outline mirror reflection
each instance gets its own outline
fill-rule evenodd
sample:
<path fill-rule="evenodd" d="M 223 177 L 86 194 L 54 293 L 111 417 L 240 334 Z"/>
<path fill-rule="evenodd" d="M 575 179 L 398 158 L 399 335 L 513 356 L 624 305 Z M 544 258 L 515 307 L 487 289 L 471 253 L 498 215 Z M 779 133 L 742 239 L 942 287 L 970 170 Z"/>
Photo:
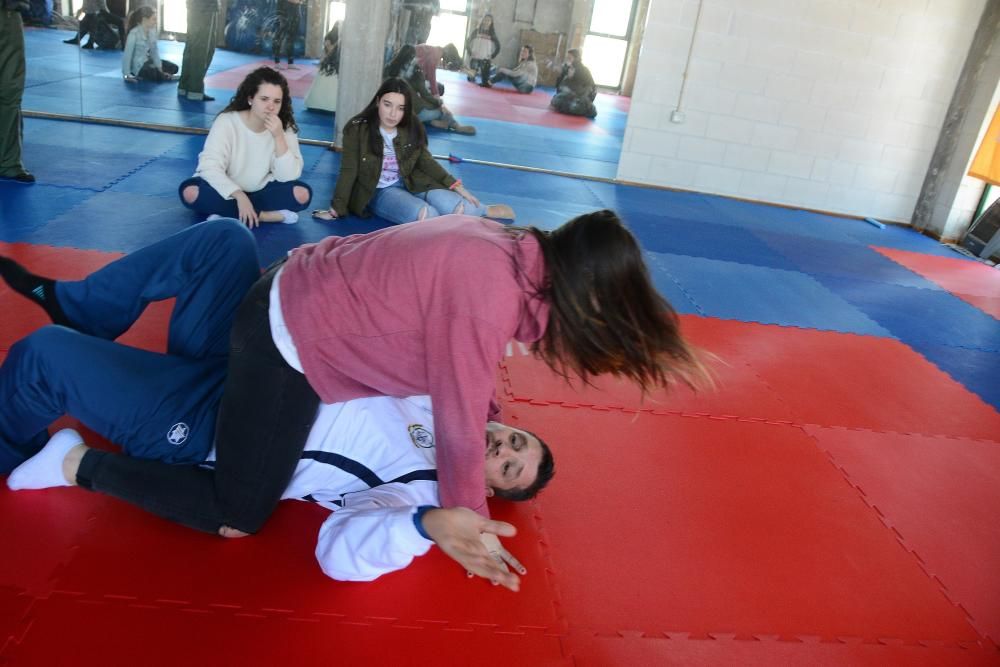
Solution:
<path fill-rule="evenodd" d="M 389 30 L 383 75 L 404 78 L 415 91 L 414 110 L 427 127 L 430 152 L 460 160 L 477 160 L 613 178 L 617 170 L 647 0 L 391 0 Z M 278 69 L 288 81 L 301 140 L 332 141 L 341 79 L 352 75 L 340 70 L 340 39 L 348 4 L 338 0 L 30 0 L 34 26 L 25 30 L 28 65 L 24 110 L 119 120 L 161 126 L 208 129 L 246 75 L 263 64 Z M 365 0 L 353 0 L 364 12 L 372 8 Z"/>

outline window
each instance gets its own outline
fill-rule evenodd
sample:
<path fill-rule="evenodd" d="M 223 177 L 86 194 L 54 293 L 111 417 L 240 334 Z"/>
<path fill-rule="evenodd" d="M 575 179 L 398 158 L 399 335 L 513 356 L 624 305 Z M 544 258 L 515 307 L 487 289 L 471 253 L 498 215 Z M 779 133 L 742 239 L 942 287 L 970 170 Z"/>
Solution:
<path fill-rule="evenodd" d="M 338 0 L 331 0 L 328 5 L 326 28 L 324 35 L 331 30 L 335 23 L 344 20 L 346 9 L 346 2 Z"/>
<path fill-rule="evenodd" d="M 627 3 L 620 0 L 595 0 L 592 12 L 588 31 L 584 38 L 583 49 L 583 62 L 590 70 L 597 85 L 614 88 L 620 87 L 622 74 L 630 36 L 632 19 L 635 9 L 635 0 Z"/>
<path fill-rule="evenodd" d="M 162 32 L 182 34 L 187 34 L 187 13 L 185 0 L 162 0 L 159 13 L 159 18 Z"/>
<path fill-rule="evenodd" d="M 469 31 L 468 0 L 441 0 L 440 4 L 441 10 L 438 15 L 433 17 L 431 23 L 431 32 L 426 43 L 438 46 L 443 46 L 449 43 L 454 43 L 460 53 L 464 58 L 465 41 Z"/>

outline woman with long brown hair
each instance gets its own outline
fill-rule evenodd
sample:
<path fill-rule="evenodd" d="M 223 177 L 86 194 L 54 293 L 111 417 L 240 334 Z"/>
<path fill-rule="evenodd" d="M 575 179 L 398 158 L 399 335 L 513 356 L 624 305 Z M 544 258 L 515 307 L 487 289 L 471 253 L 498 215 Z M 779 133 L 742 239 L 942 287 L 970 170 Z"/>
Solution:
<path fill-rule="evenodd" d="M 303 210 L 311 200 L 311 187 L 299 180 L 303 166 L 288 84 L 284 76 L 270 67 L 260 67 L 246 76 L 226 108 L 215 118 L 193 177 L 180 184 L 179 193 L 183 204 L 205 216 L 237 218 L 250 228 L 262 222 L 296 223 L 298 219 L 297 212 Z"/>
<path fill-rule="evenodd" d="M 330 207 L 312 212 L 317 219 L 330 220 L 353 214 L 360 216 L 374 214 L 393 223 L 407 223 L 450 213 L 455 213 L 509 220 L 514 219 L 514 211 L 505 204 L 484 205 L 453 176 L 438 163 L 428 150 L 426 132 L 413 111 L 414 92 L 405 80 L 395 77 L 384 80 L 368 105 L 344 126 L 340 171 Z"/>

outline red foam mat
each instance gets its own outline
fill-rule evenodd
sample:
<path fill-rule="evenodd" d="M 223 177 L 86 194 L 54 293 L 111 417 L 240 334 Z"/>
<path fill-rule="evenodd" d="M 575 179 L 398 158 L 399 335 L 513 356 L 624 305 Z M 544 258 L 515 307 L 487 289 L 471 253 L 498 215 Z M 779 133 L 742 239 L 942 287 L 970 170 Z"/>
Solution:
<path fill-rule="evenodd" d="M 808 665 L 812 667 L 841 667 L 848 665 L 863 667 L 958 667 L 996 666 L 1000 660 L 1000 654 L 994 646 L 970 643 L 959 646 L 907 645 L 900 642 L 886 643 L 856 641 L 821 641 L 817 638 L 782 640 L 773 637 L 760 640 L 720 635 L 693 639 L 678 633 L 657 637 L 618 636 L 608 637 L 577 633 L 570 636 L 566 641 L 573 663 L 582 667 L 602 667 L 610 665 L 682 665 L 686 667 L 717 667 L 721 665 L 738 665 L 742 667 L 774 667 L 780 665 Z"/>
<path fill-rule="evenodd" d="M 888 524 L 901 535 L 906 545 L 918 554 L 928 572 L 943 583 L 949 596 L 968 611 L 976 628 L 996 641 L 1000 638 L 1000 531 L 996 518 L 1000 507 L 1000 442 L 977 441 L 808 427 L 809 431 L 845 471 L 851 481 L 862 489 L 868 502 L 878 508 Z"/>
<path fill-rule="evenodd" d="M 696 345 L 718 356 L 721 362 L 709 362 L 717 377 L 718 389 L 695 394 L 683 387 L 669 393 L 658 392 L 642 401 L 636 388 L 612 378 L 596 378 L 594 389 L 568 384 L 531 357 L 517 344 L 511 346 L 505 363 L 504 394 L 514 400 L 620 407 L 667 412 L 678 412 L 892 431 L 988 438 L 1000 433 L 1000 413 L 906 345 L 892 339 L 690 316 L 683 316 L 683 332 Z"/>
<path fill-rule="evenodd" d="M 1000 272 L 993 268 L 979 262 L 957 257 L 944 257 L 885 247 L 875 247 L 874 249 L 885 256 L 936 283 L 950 292 L 1000 298 Z"/>
<path fill-rule="evenodd" d="M 989 439 L 1000 432 L 1000 413 L 906 345 L 894 339 L 685 316 L 684 327 L 693 340 L 726 359 L 738 359 L 749 365 L 765 383 L 775 391 L 790 408 L 796 422 L 884 431 L 910 432 Z"/>
<path fill-rule="evenodd" d="M 1000 271 L 981 263 L 964 259 L 935 256 L 891 248 L 875 247 L 877 251 L 942 287 L 953 294 L 996 318 L 1000 320 Z"/>
<path fill-rule="evenodd" d="M 16 243 L 0 243 L 0 255 L 8 256 L 23 264 L 34 273 L 62 280 L 78 280 L 101 268 L 122 254 Z M 41 308 L 11 290 L 6 284 L 0 281 L 0 310 L 3 314 L 3 325 L 0 329 L 0 350 L 8 350 L 12 344 L 38 328 L 51 323 Z M 122 343 L 155 351 L 166 350 L 167 328 L 173 304 L 173 299 L 151 304 L 132 328 L 118 339 Z"/>
<path fill-rule="evenodd" d="M 507 544 L 529 570 L 518 594 L 495 588 L 481 579 L 469 580 L 462 569 L 435 548 L 403 571 L 384 576 L 371 583 L 336 582 L 323 575 L 314 559 L 315 537 L 327 511 L 305 503 L 286 501 L 260 534 L 243 540 L 226 540 L 184 529 L 120 503 L 104 505 L 54 583 L 55 590 L 97 600 L 109 595 L 143 604 L 200 609 L 230 609 L 259 614 L 274 610 L 296 615 L 333 615 L 345 621 L 362 622 L 369 617 L 397 620 L 400 624 L 441 626 L 455 629 L 485 627 L 504 632 L 556 632 L 560 622 L 551 600 L 543 546 L 534 530 L 531 504 L 510 508 L 508 503 L 496 503 L 496 517 L 512 520 L 522 533 Z M 67 488 L 62 494 L 77 494 L 86 492 Z"/>
<path fill-rule="evenodd" d="M 776 635 L 963 642 L 981 639 L 960 608 L 952 603 L 829 460 L 807 433 L 794 426 L 615 411 L 596 412 L 555 406 L 525 406 L 522 419 L 558 448 L 556 483 L 538 499 L 561 608 L 569 628 L 598 634 L 731 633 L 745 637 Z"/>
<path fill-rule="evenodd" d="M 205 78 L 205 87 L 235 91 L 248 74 L 257 69 L 264 66 L 274 68 L 273 60 L 263 59 L 258 61 L 229 69 L 209 76 Z M 314 64 L 295 63 L 295 69 L 282 69 L 281 72 L 288 82 L 290 94 L 294 97 L 304 98 L 318 69 Z"/>
<path fill-rule="evenodd" d="M 14 665 L 35 666 L 96 664 L 109 665 L 300 665 L 477 665 L 505 667 L 512 665 L 572 665 L 562 657 L 560 638 L 536 632 L 504 633 L 485 628 L 454 630 L 429 624 L 404 625 L 389 618 L 346 620 L 333 616 L 283 614 L 255 615 L 227 609 L 190 611 L 146 606 L 119 599 L 85 600 L 59 595 L 37 603 L 30 613 L 31 628 L 19 643 L 11 643 L 1 658 Z M 433 594 L 433 585 L 428 581 L 428 593 Z"/>

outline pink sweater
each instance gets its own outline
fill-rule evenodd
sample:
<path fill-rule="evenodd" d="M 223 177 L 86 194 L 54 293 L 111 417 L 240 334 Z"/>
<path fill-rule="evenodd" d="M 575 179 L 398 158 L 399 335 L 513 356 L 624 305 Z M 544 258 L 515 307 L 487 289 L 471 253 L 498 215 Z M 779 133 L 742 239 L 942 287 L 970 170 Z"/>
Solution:
<path fill-rule="evenodd" d="M 283 313 L 308 381 L 325 403 L 376 395 L 405 396 L 430 394 L 433 406 L 440 497 L 443 507 L 466 506 L 488 516 L 485 498 L 485 422 L 498 414 L 495 398 L 496 368 L 510 339 L 531 343 L 542 337 L 548 320 L 549 304 L 533 295 L 544 278 L 544 260 L 537 240 L 529 234 L 514 240 L 499 223 L 469 216 L 451 215 L 393 227 L 362 235 L 329 238 L 294 250 L 285 267 L 280 284 Z"/>

